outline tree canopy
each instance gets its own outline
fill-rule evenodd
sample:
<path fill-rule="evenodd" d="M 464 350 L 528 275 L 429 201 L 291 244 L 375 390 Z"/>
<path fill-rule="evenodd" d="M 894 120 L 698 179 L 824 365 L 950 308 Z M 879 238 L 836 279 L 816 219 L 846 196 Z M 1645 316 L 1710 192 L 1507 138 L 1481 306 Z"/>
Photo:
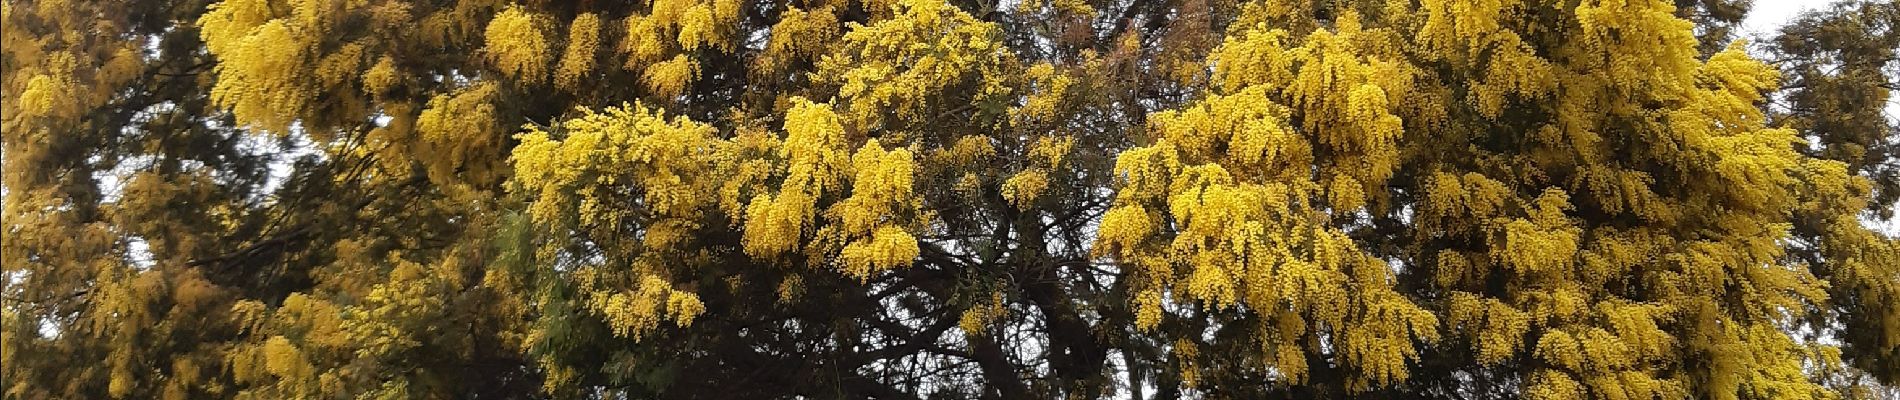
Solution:
<path fill-rule="evenodd" d="M 1900 241 L 1880 227 L 1900 205 L 1900 117 L 1889 111 L 1900 84 L 1900 2 L 1846 1 L 1801 15 L 1761 41 L 1740 40 L 1748 0 L 522 0 L 0 0 L 0 196 L 0 398 L 420 398 L 1021 398 L 1858 399 L 1900 395 Z"/>

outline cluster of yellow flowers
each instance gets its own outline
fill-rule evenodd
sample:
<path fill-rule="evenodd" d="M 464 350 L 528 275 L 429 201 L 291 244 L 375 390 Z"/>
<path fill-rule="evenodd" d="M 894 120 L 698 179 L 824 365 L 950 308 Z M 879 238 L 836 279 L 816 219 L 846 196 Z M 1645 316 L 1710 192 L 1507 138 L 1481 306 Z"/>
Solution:
<path fill-rule="evenodd" d="M 503 142 L 503 127 L 496 119 L 494 102 L 500 93 L 497 83 L 484 81 L 451 93 L 437 96 L 431 99 L 415 120 L 415 130 L 422 146 L 438 156 L 425 159 L 426 166 L 432 180 L 445 183 L 463 181 L 485 183 L 494 179 L 491 163 L 481 162 L 499 156 Z"/>
<path fill-rule="evenodd" d="M 512 182 L 522 190 L 540 197 L 532 211 L 540 220 L 557 221 L 568 215 L 578 218 L 578 224 L 612 223 L 626 216 L 624 207 L 588 202 L 606 194 L 596 185 L 632 185 L 639 188 L 644 206 L 657 217 L 692 218 L 711 204 L 698 193 L 712 183 L 702 179 L 712 168 L 706 157 L 716 144 L 715 131 L 709 126 L 683 118 L 669 118 L 642 105 L 624 105 L 599 112 L 587 112 L 560 125 L 563 135 L 557 139 L 554 134 L 535 127 L 517 137 L 522 141 L 514 150 L 512 158 L 517 172 Z"/>
<path fill-rule="evenodd" d="M 717 49 L 731 52 L 738 40 L 733 27 L 737 25 L 741 4 L 739 0 L 658 0 L 651 3 L 649 14 L 626 17 L 624 35 L 619 47 L 626 70 L 642 74 L 648 88 L 662 99 L 676 96 L 696 79 L 698 58 L 701 50 Z"/>
<path fill-rule="evenodd" d="M 826 105 L 812 103 L 801 98 L 793 100 L 794 105 L 786 113 L 784 125 L 786 136 L 779 156 L 785 159 L 782 183 L 775 194 L 762 193 L 752 199 L 747 209 L 744 241 L 747 253 L 759 257 L 773 257 L 791 250 L 813 225 L 818 198 L 842 189 L 843 180 L 850 165 L 846 157 L 844 132 L 838 116 Z"/>
<path fill-rule="evenodd" d="M 760 54 L 756 71 L 768 74 L 777 74 L 785 72 L 795 61 L 806 60 L 824 53 L 827 49 L 825 44 L 830 43 L 839 36 L 837 16 L 832 6 L 826 6 L 804 9 L 789 5 L 777 23 L 772 26 L 770 39 L 764 52 Z"/>
<path fill-rule="evenodd" d="M 597 51 L 599 47 L 599 36 L 602 28 L 600 16 L 594 13 L 584 13 L 575 17 L 569 26 L 569 31 L 564 50 L 554 74 L 555 81 L 558 86 L 570 91 L 579 91 L 580 87 L 588 82 L 587 78 L 594 65 Z"/>
<path fill-rule="evenodd" d="M 934 94 L 962 85 L 979 85 L 979 95 L 971 103 L 985 102 L 988 97 L 1005 94 L 1003 65 L 1010 59 L 1000 41 L 996 25 L 982 22 L 941 0 L 900 0 L 884 9 L 876 9 L 877 5 L 866 5 L 875 11 L 893 13 L 892 17 L 870 25 L 850 24 L 841 44 L 819 62 L 814 77 L 823 83 L 839 85 L 840 108 L 855 126 L 880 127 L 892 122 L 883 120 L 888 112 L 910 121 L 932 117 L 922 112 L 945 104 L 930 104 Z"/>
<path fill-rule="evenodd" d="M 18 99 L 20 111 L 28 115 L 35 115 L 53 118 L 71 118 L 84 109 L 79 101 L 84 97 L 75 94 L 83 93 L 74 75 L 79 67 L 73 54 L 61 52 L 47 54 L 42 73 L 34 75 L 28 80 Z M 113 74 L 112 68 L 99 71 L 103 74 Z"/>
<path fill-rule="evenodd" d="M 1041 136 L 1029 144 L 1026 154 L 1029 162 L 1027 167 L 1012 175 L 1003 182 L 1000 189 L 1002 195 L 1006 201 L 1020 209 L 1026 210 L 1034 206 L 1036 201 L 1049 186 L 1052 174 L 1060 173 L 1064 159 L 1074 146 L 1074 138 L 1067 136 Z M 955 164 L 959 165 L 974 165 L 972 164 Z M 1031 104 L 1024 108 L 1035 106 Z"/>
<path fill-rule="evenodd" d="M 1013 205 L 1022 209 L 1027 209 L 1033 206 L 1036 198 L 1049 185 L 1047 173 L 1040 169 L 1028 169 L 1014 175 L 1007 179 L 1001 187 L 1001 193 L 1004 198 Z"/>
<path fill-rule="evenodd" d="M 223 350 L 233 379 L 251 388 L 237 395 L 241 398 L 327 397 L 355 392 L 350 385 L 414 362 L 413 350 L 440 338 L 424 323 L 446 314 L 450 296 L 461 284 L 458 258 L 425 265 L 403 259 L 398 253 L 379 261 L 392 266 L 386 282 L 372 286 L 358 304 L 338 304 L 329 299 L 302 293 L 292 294 L 273 310 L 254 300 L 244 300 L 232 305 L 236 326 L 252 334 L 276 333 Z M 387 384 L 364 395 L 372 396 L 401 395 L 407 387 Z"/>
<path fill-rule="evenodd" d="M 876 273 L 910 264 L 919 255 L 917 240 L 905 230 L 898 217 L 907 214 L 914 214 L 917 201 L 912 185 L 914 165 L 911 154 L 904 149 L 885 151 L 876 139 L 868 141 L 853 157 L 856 173 L 852 181 L 851 196 L 836 205 L 830 213 L 835 215 L 836 228 L 848 241 L 840 254 L 843 273 L 865 280 Z"/>
<path fill-rule="evenodd" d="M 1521 155 L 1501 156 L 1481 147 L 1434 149 L 1456 155 L 1430 164 L 1442 168 L 1423 175 L 1423 200 L 1413 216 L 1420 240 L 1468 242 L 1432 251 L 1432 283 L 1451 294 L 1446 310 L 1452 330 L 1484 364 L 1523 362 L 1525 352 L 1544 367 L 1526 373 L 1526 397 L 1551 399 L 1683 397 L 1695 392 L 1727 397 L 1746 392 L 1769 397 L 1806 398 L 1823 392 L 1801 378 L 1796 356 L 1809 350 L 1783 335 L 1762 336 L 1825 295 L 1804 268 L 1785 267 L 1777 240 L 1788 235 L 1783 213 L 1795 207 L 1799 177 L 1846 183 L 1825 161 L 1796 161 L 1792 131 L 1765 128 L 1757 103 L 1774 84 L 1774 69 L 1747 58 L 1737 46 L 1699 61 L 1690 23 L 1672 16 L 1673 6 L 1661 1 L 1586 1 L 1575 7 L 1576 39 L 1543 55 L 1532 53 L 1519 34 L 1528 34 L 1520 10 L 1550 6 L 1536 1 L 1501 1 L 1426 1 L 1423 15 L 1401 17 L 1417 24 L 1422 55 L 1476 73 L 1463 77 L 1470 99 L 1438 98 L 1452 94 L 1424 91 L 1419 104 L 1464 104 L 1484 119 L 1461 125 L 1422 124 L 1406 133 L 1457 142 L 1507 140 L 1523 145 Z M 1684 362 L 1674 352 L 1726 360 L 1694 371 L 1661 372 L 1655 366 Z M 1577 214 L 1586 207 L 1632 223 L 1588 221 Z M 1447 115 L 1413 107 L 1402 112 L 1435 122 Z M 1678 173 L 1707 177 L 1661 184 L 1660 177 Z M 1502 117 L 1506 111 L 1539 115 L 1530 123 Z M 1746 299 L 1735 303 L 1713 300 L 1724 292 Z M 1774 358 L 1728 354 L 1740 351 L 1786 356 Z M 1645 110 L 1645 101 L 1667 105 Z M 1626 101 L 1637 92 L 1643 101 Z"/>
<path fill-rule="evenodd" d="M 334 157 L 373 157 L 376 179 L 400 180 L 419 164 L 460 219 L 525 200 L 541 272 L 570 280 L 584 309 L 626 340 L 650 339 L 709 312 L 700 286 L 758 284 L 754 275 L 711 270 L 751 262 L 789 268 L 770 272 L 783 305 L 796 303 L 827 272 L 864 282 L 912 265 L 944 235 L 936 185 L 950 185 L 945 202 L 997 199 L 1026 221 L 1056 207 L 1092 207 L 1101 182 L 1112 182 L 1113 202 L 1092 228 L 1091 258 L 1122 269 L 1137 332 L 1168 334 L 1170 358 L 1189 388 L 1213 379 L 1217 356 L 1177 322 L 1197 313 L 1238 315 L 1268 377 L 1297 385 L 1310 377 L 1309 360 L 1320 354 L 1342 372 L 1350 390 L 1404 382 L 1423 348 L 1474 358 L 1476 368 L 1516 369 L 1526 398 L 1825 397 L 1804 371 L 1838 366 L 1838 350 L 1790 339 L 1787 328 L 1825 302 L 1827 285 L 1884 290 L 1900 260 L 1893 242 L 1830 210 L 1864 210 L 1869 184 L 1840 162 L 1823 161 L 1794 152 L 1803 140 L 1791 129 L 1769 129 L 1760 107 L 1779 79 L 1773 67 L 1751 59 L 1740 45 L 1699 56 L 1694 27 L 1666 0 L 1263 1 L 1197 7 L 1238 8 L 1239 16 L 1191 15 L 1183 4 L 1181 26 L 1216 21 L 1201 45 L 1131 33 L 1071 50 L 1033 32 L 1030 51 L 1014 32 L 943 0 L 816 1 L 650 0 L 623 8 L 471 1 L 450 5 L 355 0 L 221 0 L 196 21 L 207 50 L 218 59 L 210 100 L 242 125 L 286 134 L 300 127 Z M 313 397 L 342 392 L 347 355 L 391 357 L 422 345 L 428 332 L 388 321 L 428 319 L 459 264 L 342 258 L 317 285 L 362 297 L 348 301 L 295 293 L 275 308 L 248 301 L 232 308 L 244 330 L 269 336 L 227 351 L 239 384 L 268 383 L 255 397 Z M 84 93 L 88 82 L 130 79 L 146 70 L 138 44 L 95 53 L 31 53 L 41 46 L 7 44 L 39 69 L 18 84 L 18 110 L 38 117 L 70 118 L 115 93 Z M 146 325 L 161 318 L 140 307 L 203 277 L 112 276 L 95 293 L 93 329 Z M 1789 214 L 1825 215 L 1824 281 L 1791 260 Z M 1009 315 L 1008 289 L 986 290 L 962 314 L 959 325 L 973 335 Z M 1016 12 L 1094 22 L 1097 4 L 1079 0 L 1022 0 Z M 1160 92 L 1117 97 L 1114 69 L 1166 76 Z M 113 355 L 111 394 L 132 393 L 131 352 Z M 709 107 L 702 97 L 708 78 L 755 92 Z M 556 116 L 552 105 L 586 104 L 636 96 L 646 100 Z M 585 374 L 550 360 L 541 360 L 550 388 Z M 469 52 L 468 61 L 408 57 L 411 47 Z M 1129 149 L 1120 128 L 1095 126 L 1137 119 L 1148 121 Z M 493 286 L 529 293 L 530 279 L 495 273 Z M 503 163 L 519 115 L 557 120 L 523 129 Z M 1097 108 L 1171 105 L 1140 118 Z M 596 90 L 601 77 L 633 77 L 639 86 Z M 514 96 L 551 86 L 561 98 L 514 102 Z M 219 294 L 178 289 L 182 308 Z M 59 205 L 9 202 L 9 217 Z M 335 253 L 371 252 L 378 245 L 345 241 Z M 133 179 L 126 193 L 176 190 Z M 361 143 L 320 136 L 365 129 Z M 403 26 L 414 36 L 357 34 Z M 516 198 L 468 194 L 505 186 Z"/>
<path fill-rule="evenodd" d="M 261 326 L 272 326 L 273 331 L 288 333 L 267 337 L 258 343 L 236 347 L 225 353 L 237 383 L 250 383 L 265 390 L 254 394 L 271 392 L 280 396 L 314 396 L 334 387 L 334 375 L 328 375 L 317 368 L 326 361 L 318 358 L 340 349 L 348 336 L 342 317 L 347 312 L 332 303 L 300 294 L 292 294 L 267 318 L 262 317 L 262 311 L 253 316 Z M 262 309 L 262 303 L 238 303 L 250 309 Z M 329 380 L 330 386 L 325 388 L 324 382 Z"/>
<path fill-rule="evenodd" d="M 643 82 L 655 95 L 666 98 L 676 97 L 682 93 L 687 85 L 694 81 L 698 74 L 698 67 L 695 61 L 682 54 L 668 60 L 649 65 L 642 76 Z"/>
<path fill-rule="evenodd" d="M 705 309 L 695 293 L 674 288 L 665 277 L 704 261 L 690 251 L 691 233 L 705 213 L 717 208 L 717 202 L 702 195 L 719 185 L 713 179 L 712 155 L 726 144 L 710 126 L 683 118 L 670 118 L 646 106 L 633 104 L 587 113 L 560 123 L 554 133 L 536 127 L 518 136 L 521 141 L 511 157 L 517 172 L 511 181 L 516 190 L 537 197 L 530 210 L 536 221 L 549 225 L 554 230 L 581 229 L 611 247 L 636 243 L 646 251 L 622 261 L 632 265 L 629 271 L 595 264 L 581 267 L 591 288 L 587 295 L 589 308 L 607 319 L 617 335 L 638 339 L 667 319 L 684 327 Z M 631 228 L 643 231 L 631 242 L 619 233 Z M 623 198 L 623 194 L 637 195 L 637 199 Z M 640 220 L 640 226 L 625 225 Z"/>
<path fill-rule="evenodd" d="M 1336 215 L 1348 215 L 1368 202 L 1365 186 L 1380 185 L 1394 173 L 1401 123 L 1385 96 L 1409 91 L 1408 74 L 1363 40 L 1354 15 L 1346 15 L 1336 32 L 1317 31 L 1296 49 L 1281 46 L 1284 31 L 1250 32 L 1230 40 L 1209 57 L 1224 91 L 1181 110 L 1153 114 L 1154 143 L 1123 152 L 1115 163 L 1119 186 L 1114 207 L 1103 217 L 1097 250 L 1134 267 L 1140 291 L 1134 299 L 1137 326 L 1149 330 L 1160 321 L 1163 291 L 1217 308 L 1240 306 L 1274 318 L 1275 324 L 1261 328 L 1270 357 L 1298 351 L 1298 342 L 1315 328 L 1332 332 L 1332 346 L 1358 374 L 1350 380 L 1358 389 L 1406 379 L 1406 362 L 1418 354 L 1413 342 L 1437 339 L 1437 317 L 1393 291 L 1387 263 L 1362 252 L 1344 232 L 1327 222 Z M 1297 380 L 1304 376 L 1303 358 L 1269 358 L 1278 374 Z M 1330 159 L 1315 160 L 1322 148 Z"/>
<path fill-rule="evenodd" d="M 220 78 L 212 94 L 219 105 L 230 109 L 240 122 L 275 132 L 287 133 L 296 113 L 285 111 L 302 109 L 313 94 L 306 81 L 309 70 L 302 68 L 309 60 L 310 52 L 294 23 L 287 20 L 273 20 L 253 23 L 238 16 L 245 8 L 233 3 L 225 3 L 202 20 L 207 48 L 219 54 L 231 54 L 218 65 Z"/>
<path fill-rule="evenodd" d="M 993 322 L 1000 318 L 1007 316 L 1008 312 L 1006 294 L 1000 291 L 993 291 L 987 297 L 982 299 L 963 312 L 958 321 L 959 327 L 967 334 L 974 336 L 986 335 Z"/>
<path fill-rule="evenodd" d="M 496 64 L 499 70 L 513 78 L 533 82 L 545 79 L 551 47 L 543 31 L 547 17 L 516 6 L 510 6 L 494 16 L 485 29 L 486 51 L 492 62 Z"/>
<path fill-rule="evenodd" d="M 616 335 L 639 340 L 646 332 L 656 329 L 664 318 L 669 317 L 674 326 L 687 326 L 706 309 L 695 294 L 673 289 L 671 282 L 656 276 L 649 275 L 641 278 L 635 290 L 592 294 L 589 307 L 603 317 Z"/>

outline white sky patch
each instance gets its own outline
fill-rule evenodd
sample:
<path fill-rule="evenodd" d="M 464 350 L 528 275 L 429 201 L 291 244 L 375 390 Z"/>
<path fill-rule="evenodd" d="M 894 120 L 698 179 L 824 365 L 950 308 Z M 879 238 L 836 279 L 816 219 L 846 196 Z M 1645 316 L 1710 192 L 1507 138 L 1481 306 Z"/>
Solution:
<path fill-rule="evenodd" d="M 1753 39 L 1770 37 L 1781 26 L 1804 11 L 1825 8 L 1831 4 L 1842 0 L 1755 0 L 1750 12 L 1742 24 L 1742 32 L 1744 36 Z"/>
<path fill-rule="evenodd" d="M 294 123 L 291 127 L 289 137 L 291 142 L 288 147 L 281 145 L 273 134 L 262 132 L 252 132 L 243 139 L 241 146 L 245 151 L 261 154 L 271 154 L 272 158 L 268 165 L 269 173 L 257 195 L 271 197 L 289 179 L 294 171 L 296 161 L 306 156 L 323 156 L 318 150 L 304 131 L 300 123 Z"/>
<path fill-rule="evenodd" d="M 156 259 L 150 248 L 150 244 L 145 238 L 134 236 L 126 238 L 126 261 L 135 269 L 139 271 L 146 271 L 156 265 Z"/>

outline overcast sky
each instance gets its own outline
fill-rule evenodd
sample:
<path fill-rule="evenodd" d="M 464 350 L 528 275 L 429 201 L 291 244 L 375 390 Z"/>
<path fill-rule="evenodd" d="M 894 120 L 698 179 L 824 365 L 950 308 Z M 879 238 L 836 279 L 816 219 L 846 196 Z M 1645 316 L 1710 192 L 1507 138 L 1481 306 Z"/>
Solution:
<path fill-rule="evenodd" d="M 1765 34 L 1769 33 L 1800 12 L 1805 10 L 1821 8 L 1837 0 L 1755 0 L 1750 13 L 1744 23 L 1744 29 L 1751 34 Z"/>

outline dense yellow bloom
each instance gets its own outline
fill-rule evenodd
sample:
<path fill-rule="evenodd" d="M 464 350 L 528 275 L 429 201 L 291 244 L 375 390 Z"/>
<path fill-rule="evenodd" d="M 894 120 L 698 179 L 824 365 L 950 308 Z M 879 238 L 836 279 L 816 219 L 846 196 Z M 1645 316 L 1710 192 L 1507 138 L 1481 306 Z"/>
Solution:
<path fill-rule="evenodd" d="M 1005 301 L 1006 294 L 999 292 L 993 292 L 986 298 L 980 299 L 959 317 L 958 326 L 967 334 L 973 336 L 981 336 L 987 334 L 989 326 L 1000 318 L 1007 316 L 1008 311 Z"/>
<path fill-rule="evenodd" d="M 1406 379 L 1406 362 L 1419 354 L 1414 344 L 1437 339 L 1437 317 L 1392 290 L 1386 263 L 1363 253 L 1339 228 L 1327 226 L 1328 214 L 1352 212 L 1365 200 L 1360 181 L 1377 186 L 1393 173 L 1401 121 L 1391 113 L 1383 87 L 1405 90 L 1407 83 L 1395 66 L 1354 53 L 1347 44 L 1357 33 L 1349 15 L 1337 33 L 1317 32 L 1299 49 L 1280 49 L 1276 34 L 1252 35 L 1255 40 L 1230 42 L 1217 52 L 1216 68 L 1228 78 L 1230 95 L 1213 96 L 1185 110 L 1163 112 L 1152 116 L 1157 143 L 1122 153 L 1115 166 L 1122 181 L 1115 205 L 1103 218 L 1099 245 L 1150 278 L 1150 291 L 1167 290 L 1211 308 L 1241 305 L 1261 313 L 1288 313 L 1317 323 L 1288 330 L 1262 329 L 1270 343 L 1294 343 L 1310 329 L 1330 329 L 1336 350 L 1361 373 L 1351 379 L 1359 389 Z M 1153 291 L 1136 297 L 1137 326 L 1153 326 L 1160 306 Z M 1291 73 L 1262 71 L 1251 60 L 1284 58 L 1301 60 Z M 1174 227 L 1161 233 L 1150 210 L 1164 210 Z M 1332 183 L 1323 186 L 1305 166 L 1317 164 Z M 1325 149 L 1337 159 L 1323 162 L 1313 159 L 1316 149 Z M 1146 238 L 1169 238 L 1165 245 Z"/>
<path fill-rule="evenodd" d="M 227 53 L 235 55 L 219 63 L 220 78 L 212 96 L 222 105 L 230 108 L 240 123 L 251 124 L 263 129 L 287 133 L 296 110 L 303 108 L 311 95 L 311 89 L 306 86 L 308 70 L 302 68 L 309 60 L 309 50 L 300 38 L 299 28 L 286 21 L 276 20 L 252 28 L 224 27 L 206 22 L 207 43 L 229 40 Z M 220 29 L 245 30 L 242 34 L 225 33 Z M 227 37 L 229 39 L 211 39 L 215 36 Z"/>
<path fill-rule="evenodd" d="M 758 70 L 770 73 L 778 73 L 784 71 L 794 61 L 813 57 L 825 51 L 824 44 L 834 40 L 840 34 L 834 8 L 827 6 L 807 10 L 793 7 L 787 9 L 776 24 L 772 26 L 766 49 L 760 56 Z"/>
<path fill-rule="evenodd" d="M 690 398 L 879 397 L 1098 398 L 1119 396 L 1241 398 L 1438 397 L 1572 399 L 1838 399 L 1876 397 L 1900 372 L 1900 241 L 1865 226 L 1900 196 L 1894 122 L 1869 105 L 1890 102 L 1900 6 L 1852 1 L 1795 23 L 1766 45 L 1728 44 L 1746 6 L 1740 0 L 1300 0 L 1188 1 L 704 0 L 590 1 L 218 0 L 209 2 L 0 0 L 0 202 L 0 396 L 11 398 Z M 1768 47 L 1773 65 L 1750 56 Z"/>
<path fill-rule="evenodd" d="M 578 216 L 578 224 L 608 223 L 625 217 L 627 212 L 645 212 L 659 217 L 690 218 L 708 209 L 713 203 L 700 194 L 713 183 L 701 178 L 711 173 L 708 157 L 717 144 L 712 127 L 682 118 L 667 119 L 665 115 L 639 105 L 624 105 L 598 113 L 589 112 L 562 125 L 565 134 L 557 140 L 552 134 L 536 129 L 520 135 L 522 143 L 516 147 L 512 158 L 518 172 L 513 181 L 522 190 L 540 197 L 533 210 L 537 217 L 551 222 Z M 646 210 L 627 210 L 593 201 L 589 198 L 601 192 L 597 185 L 634 185 L 642 196 Z"/>
<path fill-rule="evenodd" d="M 795 105 L 787 114 L 785 125 L 787 133 L 781 156 L 786 159 L 782 184 L 775 194 L 760 194 L 747 206 L 745 240 L 747 252 L 753 256 L 770 258 L 792 250 L 810 234 L 818 236 L 818 242 L 839 242 L 844 247 L 834 250 L 813 246 L 807 250 L 822 258 L 837 250 L 842 273 L 862 279 L 885 270 L 908 265 L 918 254 L 916 239 L 906 231 L 906 221 L 896 218 L 905 214 L 914 214 L 913 157 L 907 149 L 885 150 L 877 140 L 869 140 L 847 160 L 840 119 L 828 106 L 794 99 Z M 822 206 L 826 228 L 816 230 Z M 838 199 L 834 205 L 820 206 L 819 200 Z"/>
<path fill-rule="evenodd" d="M 362 73 L 362 80 L 365 92 L 372 95 L 382 94 L 395 86 L 402 78 L 398 76 L 392 59 L 383 56 L 374 65 Z"/>
<path fill-rule="evenodd" d="M 497 83 L 484 82 L 430 99 L 415 121 L 415 129 L 424 148 L 438 156 L 428 160 L 427 171 L 432 180 L 446 183 L 462 181 L 485 183 L 493 179 L 492 168 L 497 166 L 493 158 L 498 155 L 501 140 L 505 137 L 493 103 L 500 94 Z"/>
<path fill-rule="evenodd" d="M 919 252 L 916 239 L 899 227 L 885 226 L 876 229 L 870 236 L 857 239 L 847 244 L 839 255 L 843 268 L 842 272 L 847 275 L 865 279 L 874 274 L 894 268 L 907 266 L 917 257 Z"/>
<path fill-rule="evenodd" d="M 61 93 L 70 93 L 74 88 L 66 80 L 56 76 L 46 75 L 37 75 L 27 82 L 26 87 L 21 96 L 22 111 L 38 115 L 50 115 L 63 110 L 70 110 L 72 107 L 62 107 L 60 103 L 64 101 Z"/>
<path fill-rule="evenodd" d="M 1046 188 L 1048 184 L 1047 174 L 1039 169 L 1030 169 L 1012 176 L 1004 182 L 1001 190 L 1004 198 L 1019 208 L 1027 208 L 1033 205 L 1035 200 Z"/>
<path fill-rule="evenodd" d="M 787 162 L 783 170 L 784 181 L 775 194 L 762 194 L 752 199 L 747 209 L 745 240 L 747 254 L 765 257 L 775 256 L 791 250 L 814 223 L 817 201 L 821 197 L 841 189 L 843 177 L 850 165 L 845 151 L 843 128 L 837 115 L 826 105 L 811 103 L 802 99 L 793 99 L 794 105 L 786 114 L 784 128 L 786 135 L 780 154 Z"/>
<path fill-rule="evenodd" d="M 669 319 L 676 326 L 688 326 L 705 308 L 694 294 L 671 289 L 669 283 L 663 279 L 652 276 L 641 277 L 637 290 L 610 294 L 602 293 L 593 294 L 590 306 L 595 312 L 602 314 L 616 335 L 629 337 L 638 340 L 648 331 L 657 328 L 662 321 Z"/>
<path fill-rule="evenodd" d="M 550 59 L 551 47 L 542 31 L 547 17 L 533 13 L 517 6 L 511 6 L 496 14 L 485 29 L 486 44 L 484 50 L 502 72 L 514 78 L 530 82 L 536 82 L 544 79 Z"/>
<path fill-rule="evenodd" d="M 600 17 L 592 12 L 576 16 L 570 26 L 564 52 L 554 73 L 556 85 L 571 91 L 577 91 L 593 68 L 598 47 L 601 27 Z"/>
<path fill-rule="evenodd" d="M 923 110 L 946 105 L 929 103 L 930 94 L 967 84 L 998 86 L 998 80 L 985 78 L 1000 74 L 1006 51 L 998 41 L 995 25 L 982 22 L 940 0 L 901 0 L 890 6 L 895 16 L 871 25 L 852 25 L 835 51 L 820 60 L 816 76 L 825 83 L 840 85 L 841 110 L 856 124 L 869 127 L 889 123 L 880 119 L 888 108 L 904 118 L 924 118 Z M 1002 87 L 986 87 L 978 91 L 983 94 L 1001 94 Z"/>
<path fill-rule="evenodd" d="M 643 78 L 643 82 L 650 91 L 656 95 L 665 98 L 671 98 L 679 96 L 696 78 L 698 74 L 698 67 L 693 60 L 684 55 L 679 55 L 667 61 L 656 63 L 646 68 Z"/>

